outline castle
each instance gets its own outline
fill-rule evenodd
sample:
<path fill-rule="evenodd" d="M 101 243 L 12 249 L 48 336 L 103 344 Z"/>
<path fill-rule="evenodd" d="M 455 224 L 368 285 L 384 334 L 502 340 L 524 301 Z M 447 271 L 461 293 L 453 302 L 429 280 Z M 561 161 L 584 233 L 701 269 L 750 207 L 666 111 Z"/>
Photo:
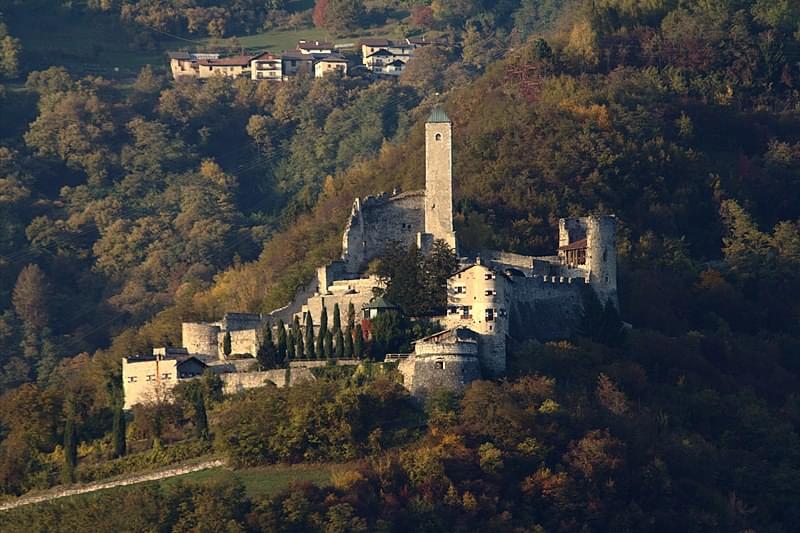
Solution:
<path fill-rule="evenodd" d="M 231 354 L 256 354 L 261 328 L 266 321 L 291 323 L 296 317 L 303 323 L 309 316 L 319 325 L 323 309 L 347 309 L 351 303 L 356 309 L 368 309 L 376 288 L 382 287 L 376 276 L 363 276 L 369 261 L 382 255 L 390 243 L 415 244 L 425 253 L 435 240 L 442 240 L 459 253 L 461 269 L 447 280 L 447 314 L 435 319 L 444 330 L 415 342 L 413 353 L 387 356 L 387 360 L 396 362 L 408 389 L 420 397 L 433 388 L 460 388 L 479 377 L 500 377 L 506 372 L 506 350 L 508 339 L 549 341 L 571 337 L 579 326 L 586 291 L 592 291 L 602 303 L 609 301 L 617 307 L 615 223 L 614 216 L 594 216 L 560 219 L 558 230 L 558 249 L 550 256 L 529 256 L 490 250 L 460 250 L 453 225 L 452 123 L 443 110 L 436 106 L 425 124 L 425 190 L 356 198 L 342 237 L 342 253 L 340 259 L 318 268 L 316 277 L 296 294 L 292 302 L 268 315 L 229 313 L 218 323 L 183 323 L 183 345 L 189 353 L 224 360 L 223 341 L 229 337 Z"/>

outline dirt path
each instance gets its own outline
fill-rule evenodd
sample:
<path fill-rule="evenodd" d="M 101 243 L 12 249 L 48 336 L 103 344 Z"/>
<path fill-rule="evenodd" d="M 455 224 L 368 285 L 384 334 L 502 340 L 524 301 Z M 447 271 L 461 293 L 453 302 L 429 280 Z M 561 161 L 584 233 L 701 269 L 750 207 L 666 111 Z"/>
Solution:
<path fill-rule="evenodd" d="M 202 470 L 224 466 L 224 461 L 219 459 L 196 464 L 170 468 L 162 470 L 111 481 L 103 481 L 67 488 L 63 488 L 45 493 L 21 497 L 14 500 L 8 501 L 0 504 L 0 512 L 18 507 L 57 499 L 116 487 L 130 485 L 148 481 L 154 481 L 186 474 Z"/>

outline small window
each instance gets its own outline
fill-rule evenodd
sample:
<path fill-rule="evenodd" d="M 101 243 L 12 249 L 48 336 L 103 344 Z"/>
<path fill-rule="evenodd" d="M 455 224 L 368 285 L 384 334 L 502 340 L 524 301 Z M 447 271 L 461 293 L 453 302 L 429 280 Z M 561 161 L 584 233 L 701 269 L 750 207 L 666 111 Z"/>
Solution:
<path fill-rule="evenodd" d="M 436 133 L 434 137 L 436 141 L 441 141 L 442 138 L 442 134 L 440 133 Z"/>
<path fill-rule="evenodd" d="M 495 279 L 495 274 L 491 273 L 487 273 L 486 275 L 485 273 L 485 280 L 491 280 Z"/>
<path fill-rule="evenodd" d="M 146 376 L 146 381 L 151 381 L 155 379 L 155 375 L 151 374 Z"/>
<path fill-rule="evenodd" d="M 485 296 L 492 296 L 496 295 L 496 290 L 492 289 L 488 289 L 486 290 L 485 291 Z"/>
<path fill-rule="evenodd" d="M 436 361 L 436 368 L 439 369 L 444 369 L 444 361 Z"/>
<path fill-rule="evenodd" d="M 135 376 L 129 376 L 128 378 L 128 382 L 133 383 L 133 382 L 137 382 L 137 377 Z"/>
<path fill-rule="evenodd" d="M 467 319 L 471 318 L 471 307 L 469 306 L 463 306 L 462 309 L 462 318 Z"/>
<path fill-rule="evenodd" d="M 494 319 L 494 309 L 489 308 L 485 310 L 485 319 L 487 322 L 495 320 Z"/>
<path fill-rule="evenodd" d="M 168 373 L 162 373 L 162 379 L 170 379 L 171 377 L 172 376 Z"/>
<path fill-rule="evenodd" d="M 454 292 L 457 294 L 465 294 L 466 292 L 466 287 L 464 286 L 455 286 L 454 288 Z"/>

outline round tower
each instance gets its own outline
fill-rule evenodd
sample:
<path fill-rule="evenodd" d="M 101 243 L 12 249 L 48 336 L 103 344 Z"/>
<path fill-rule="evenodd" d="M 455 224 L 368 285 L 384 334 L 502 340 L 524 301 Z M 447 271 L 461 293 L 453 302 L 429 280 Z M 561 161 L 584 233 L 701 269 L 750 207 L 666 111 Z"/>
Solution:
<path fill-rule="evenodd" d="M 214 324 L 196 323 L 188 323 L 184 322 L 182 325 L 182 345 L 187 349 L 190 354 L 206 355 L 210 356 L 219 357 L 218 342 L 218 336 L 221 329 L 219 325 Z"/>
<path fill-rule="evenodd" d="M 616 227 L 616 217 L 607 215 L 605 216 L 592 216 L 586 218 L 586 227 L 587 249 L 586 259 L 590 274 L 589 280 L 603 305 L 609 299 L 618 309 L 617 290 Z"/>

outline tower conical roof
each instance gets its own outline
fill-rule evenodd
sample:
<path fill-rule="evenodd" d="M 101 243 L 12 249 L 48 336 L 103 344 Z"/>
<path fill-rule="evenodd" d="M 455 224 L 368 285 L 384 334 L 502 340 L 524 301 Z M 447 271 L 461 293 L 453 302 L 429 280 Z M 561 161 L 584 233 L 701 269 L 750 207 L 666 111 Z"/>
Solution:
<path fill-rule="evenodd" d="M 442 108 L 438 105 L 433 108 L 433 109 L 426 123 L 447 123 L 451 122 L 450 120 Z"/>

